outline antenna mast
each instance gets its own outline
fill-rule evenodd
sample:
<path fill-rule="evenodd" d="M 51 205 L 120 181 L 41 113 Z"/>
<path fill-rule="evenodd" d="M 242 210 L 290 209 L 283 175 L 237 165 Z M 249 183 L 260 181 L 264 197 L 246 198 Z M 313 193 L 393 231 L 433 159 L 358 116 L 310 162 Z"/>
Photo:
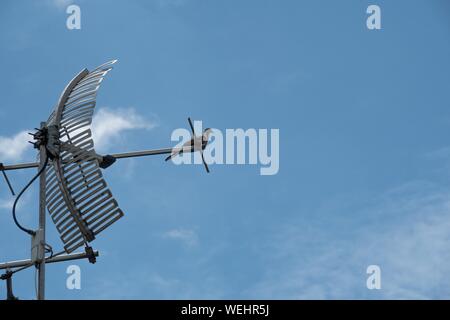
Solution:
<path fill-rule="evenodd" d="M 42 168 L 46 165 L 46 159 L 47 155 L 46 144 L 41 144 L 39 151 L 40 169 L 43 169 L 40 177 L 39 184 L 39 228 L 34 237 L 38 237 L 37 241 L 31 241 L 37 243 L 39 256 L 37 257 L 38 279 L 38 283 L 37 300 L 45 300 L 45 258 L 46 224 L 46 169 Z M 41 121 L 40 129 L 44 130 L 46 123 Z"/>

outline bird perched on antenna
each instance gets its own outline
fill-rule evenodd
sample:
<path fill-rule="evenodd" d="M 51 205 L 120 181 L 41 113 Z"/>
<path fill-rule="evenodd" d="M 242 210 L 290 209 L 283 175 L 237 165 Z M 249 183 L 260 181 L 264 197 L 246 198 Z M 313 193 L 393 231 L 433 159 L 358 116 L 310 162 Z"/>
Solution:
<path fill-rule="evenodd" d="M 210 134 L 212 133 L 212 128 L 206 128 L 201 136 L 196 136 L 192 122 L 190 118 L 188 118 L 189 123 L 192 131 L 192 138 L 188 141 L 181 146 L 183 147 L 178 148 L 174 148 L 170 156 L 169 156 L 164 160 L 167 161 L 178 155 L 180 155 L 184 152 L 194 152 L 199 151 L 201 155 L 203 164 L 204 164 L 205 168 L 208 173 L 210 172 L 207 164 L 204 158 L 203 151 L 206 147 L 208 143 Z"/>
<path fill-rule="evenodd" d="M 182 147 L 174 149 L 173 153 L 164 160 L 167 161 L 174 157 L 183 153 L 184 152 L 190 152 L 201 151 L 205 149 L 209 139 L 210 133 L 211 135 L 212 129 L 210 128 L 206 128 L 203 133 L 202 136 L 196 136 L 191 139 L 182 145 Z"/>

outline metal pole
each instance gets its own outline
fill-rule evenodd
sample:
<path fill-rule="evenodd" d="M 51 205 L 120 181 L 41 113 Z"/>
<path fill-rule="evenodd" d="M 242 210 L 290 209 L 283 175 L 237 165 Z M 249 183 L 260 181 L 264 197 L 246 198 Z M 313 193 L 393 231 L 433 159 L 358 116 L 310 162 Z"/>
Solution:
<path fill-rule="evenodd" d="M 78 253 L 64 254 L 60 255 L 50 258 L 45 259 L 46 264 L 68 261 L 84 259 L 86 259 L 90 256 L 86 253 L 84 252 L 80 252 Z M 31 259 L 26 259 L 28 260 L 20 260 L 8 262 L 0 263 L 0 270 L 24 267 L 29 265 L 33 263 Z M 94 251 L 94 256 L 96 257 L 100 256 L 98 251 Z"/>
<path fill-rule="evenodd" d="M 176 150 L 177 149 L 167 148 L 166 149 L 146 150 L 142 151 L 130 152 L 113 154 L 112 156 L 117 159 L 129 158 L 136 157 L 148 156 L 152 155 L 156 155 L 169 154 Z"/>
<path fill-rule="evenodd" d="M 184 152 L 190 152 L 191 147 L 187 147 L 183 148 L 170 148 L 150 150 L 131 152 L 112 154 L 112 156 L 117 159 L 122 159 L 126 158 L 139 157 L 155 155 L 169 154 L 175 151 L 179 150 L 184 149 Z M 3 168 L 4 171 L 17 170 L 21 169 L 38 168 L 40 165 L 40 163 L 25 163 L 21 164 L 9 165 L 4 165 Z"/>
<path fill-rule="evenodd" d="M 40 176 L 39 191 L 39 229 L 42 230 L 42 240 L 40 244 L 41 246 L 41 252 L 45 252 L 45 242 L 46 237 L 45 233 L 46 223 L 46 171 L 45 168 Z M 38 289 L 37 300 L 45 300 L 45 257 L 38 265 Z M 45 165 L 46 156 L 46 146 L 43 144 L 40 148 L 40 169 Z M 46 123 L 41 121 L 41 129 L 45 127 Z"/>
<path fill-rule="evenodd" d="M 25 163 L 12 165 L 4 166 L 4 171 L 16 170 L 25 169 L 37 168 L 39 167 L 39 163 L 35 162 L 31 163 Z"/>

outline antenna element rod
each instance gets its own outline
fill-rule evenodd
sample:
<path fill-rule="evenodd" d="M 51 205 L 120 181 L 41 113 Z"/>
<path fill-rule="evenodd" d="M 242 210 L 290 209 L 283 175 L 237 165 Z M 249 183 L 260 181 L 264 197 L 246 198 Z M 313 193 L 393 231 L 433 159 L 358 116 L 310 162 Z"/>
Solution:
<path fill-rule="evenodd" d="M 120 159 L 138 157 L 148 156 L 155 155 L 169 154 L 176 150 L 182 148 L 166 148 L 164 149 L 147 150 L 141 151 L 131 152 L 112 154 L 113 158 Z M 21 164 L 9 165 L 4 165 L 2 169 L 5 171 L 24 169 L 37 168 L 41 165 L 38 163 L 25 163 Z"/>

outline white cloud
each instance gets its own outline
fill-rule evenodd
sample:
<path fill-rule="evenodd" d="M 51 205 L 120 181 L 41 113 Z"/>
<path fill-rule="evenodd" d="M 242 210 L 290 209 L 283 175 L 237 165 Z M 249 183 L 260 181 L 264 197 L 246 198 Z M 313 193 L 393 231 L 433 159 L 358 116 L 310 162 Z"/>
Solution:
<path fill-rule="evenodd" d="M 117 109 L 115 110 L 107 108 L 100 108 L 94 117 L 92 124 L 92 133 L 96 149 L 105 151 L 107 149 L 113 144 L 119 141 L 123 135 L 123 132 L 129 130 L 142 129 L 146 129 L 148 130 L 154 128 L 157 124 L 156 120 L 149 121 L 140 116 L 133 108 L 123 109 Z"/>
<path fill-rule="evenodd" d="M 97 150 L 106 150 L 113 144 L 122 141 L 123 133 L 125 131 L 140 129 L 144 129 L 148 130 L 157 126 L 157 119 L 148 120 L 138 114 L 133 108 L 123 109 L 118 109 L 100 108 L 93 118 L 92 129 L 93 138 Z M 0 136 L 0 162 L 11 161 L 17 161 L 22 159 L 26 151 L 29 150 L 31 145 L 27 142 L 33 139 L 28 133 L 30 131 L 22 131 L 12 136 Z"/>
<path fill-rule="evenodd" d="M 0 209 L 11 210 L 13 206 L 14 201 L 13 199 L 9 200 L 0 199 Z"/>
<path fill-rule="evenodd" d="M 31 145 L 27 142 L 30 140 L 30 136 L 28 135 L 27 131 L 22 131 L 11 137 L 0 136 L 0 161 L 16 161 L 22 159 L 25 152 Z"/>
<path fill-rule="evenodd" d="M 50 0 L 51 4 L 57 7 L 58 8 L 65 8 L 74 2 L 74 0 Z"/>
<path fill-rule="evenodd" d="M 185 244 L 189 246 L 193 246 L 198 244 L 198 236 L 196 232 L 192 230 L 187 229 L 177 228 L 178 229 L 173 229 L 168 231 L 164 233 L 163 237 L 169 239 L 178 240 Z"/>

